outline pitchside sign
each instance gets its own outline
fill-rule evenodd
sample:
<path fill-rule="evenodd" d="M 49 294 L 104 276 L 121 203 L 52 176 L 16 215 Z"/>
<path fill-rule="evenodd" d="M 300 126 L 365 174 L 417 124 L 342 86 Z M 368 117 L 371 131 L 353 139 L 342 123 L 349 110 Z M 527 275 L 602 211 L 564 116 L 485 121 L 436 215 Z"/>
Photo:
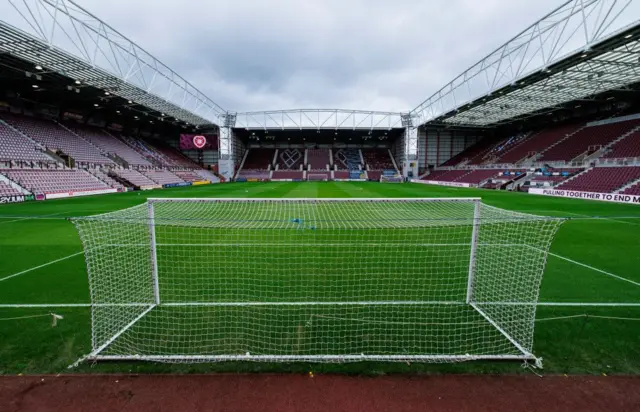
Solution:
<path fill-rule="evenodd" d="M 15 195 L 11 196 L 0 196 L 0 204 L 17 203 L 21 203 L 27 201 L 31 201 L 35 200 L 35 199 L 34 195 Z"/>
<path fill-rule="evenodd" d="M 528 193 L 547 196 L 571 198 L 593 200 L 621 203 L 634 204 L 640 204 L 640 196 L 636 195 L 615 194 L 607 193 L 598 193 L 575 191 L 552 189 L 548 189 L 530 188 Z"/>
<path fill-rule="evenodd" d="M 208 134 L 181 134 L 180 137 L 180 150 L 211 150 L 217 148 L 217 136 Z"/>
<path fill-rule="evenodd" d="M 412 179 L 411 182 L 416 183 L 445 186 L 456 187 L 471 187 L 471 185 L 467 183 L 455 182 L 438 181 L 426 180 L 420 180 Z"/>

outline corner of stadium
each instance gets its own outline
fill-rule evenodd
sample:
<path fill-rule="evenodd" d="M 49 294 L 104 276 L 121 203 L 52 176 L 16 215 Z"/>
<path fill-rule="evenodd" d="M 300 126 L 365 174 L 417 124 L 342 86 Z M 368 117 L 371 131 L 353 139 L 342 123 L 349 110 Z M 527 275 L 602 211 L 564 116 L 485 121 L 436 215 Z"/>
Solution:
<path fill-rule="evenodd" d="M 410 410 L 426 406 L 446 410 L 635 410 L 639 401 L 640 356 L 637 329 L 640 313 L 640 20 L 636 14 L 640 0 L 568 0 L 522 31 L 412 107 L 402 111 L 381 111 L 368 108 L 266 108 L 262 112 L 223 107 L 157 58 L 72 0 L 10 0 L 7 16 L 0 16 L 0 410 L 45 410 L 46 398 L 61 410 L 76 411 L 95 404 L 109 410 L 176 410 Z M 204 395 L 234 393 L 221 400 Z M 465 402 L 466 396 L 491 402 Z"/>

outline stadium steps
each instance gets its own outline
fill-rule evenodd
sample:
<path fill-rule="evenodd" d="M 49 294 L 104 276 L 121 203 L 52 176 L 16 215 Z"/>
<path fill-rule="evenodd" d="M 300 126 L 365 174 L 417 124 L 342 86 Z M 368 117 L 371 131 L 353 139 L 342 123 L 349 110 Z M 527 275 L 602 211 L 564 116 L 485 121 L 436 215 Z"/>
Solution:
<path fill-rule="evenodd" d="M 393 155 L 390 149 L 388 149 L 388 153 L 393 165 L 394 165 L 395 168 L 397 173 L 400 173 L 400 171 Z"/>
<path fill-rule="evenodd" d="M 614 193 L 616 193 L 620 194 L 627 190 L 628 189 L 638 184 L 640 184 L 640 178 L 634 180 L 629 182 L 620 188 L 615 190 Z"/>
<path fill-rule="evenodd" d="M 238 169 L 236 173 L 233 177 L 236 178 L 238 177 L 244 166 L 246 160 L 251 149 L 250 148 L 246 150 L 245 151 L 242 160 Z"/>

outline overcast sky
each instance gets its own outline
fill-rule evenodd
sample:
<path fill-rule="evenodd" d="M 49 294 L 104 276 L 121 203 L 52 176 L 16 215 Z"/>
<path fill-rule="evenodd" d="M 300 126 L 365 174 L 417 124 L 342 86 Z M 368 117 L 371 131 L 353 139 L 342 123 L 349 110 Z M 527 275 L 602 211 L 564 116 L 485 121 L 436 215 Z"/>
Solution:
<path fill-rule="evenodd" d="M 225 109 L 236 111 L 264 110 L 286 108 L 341 108 L 408 111 L 464 70 L 560 4 L 558 0 L 226 0 L 77 0 L 78 3 L 144 48 L 192 83 Z"/>

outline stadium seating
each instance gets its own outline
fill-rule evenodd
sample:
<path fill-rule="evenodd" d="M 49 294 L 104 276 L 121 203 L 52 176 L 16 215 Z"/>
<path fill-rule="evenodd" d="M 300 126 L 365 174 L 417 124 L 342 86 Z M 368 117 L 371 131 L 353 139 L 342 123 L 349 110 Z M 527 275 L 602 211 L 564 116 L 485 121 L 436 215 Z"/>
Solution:
<path fill-rule="evenodd" d="M 360 153 L 358 149 L 338 149 L 334 150 L 333 149 L 334 163 L 335 170 L 359 170 L 361 163 Z M 344 178 L 348 178 L 348 175 Z"/>
<path fill-rule="evenodd" d="M 101 181 L 84 170 L 68 169 L 13 169 L 2 171 L 7 177 L 33 193 L 41 194 L 71 191 L 81 191 L 107 189 L 111 188 L 107 184 Z"/>
<path fill-rule="evenodd" d="M 122 179 L 129 182 L 133 186 L 143 187 L 147 186 L 157 186 L 156 182 L 143 175 L 136 170 L 132 169 L 114 169 L 113 173 Z"/>
<path fill-rule="evenodd" d="M 330 162 L 329 153 L 329 149 L 307 149 L 307 158 L 308 170 L 327 170 Z"/>
<path fill-rule="evenodd" d="M 501 164 L 510 163 L 514 164 L 528 157 L 532 153 L 539 153 L 564 138 L 569 134 L 573 133 L 581 126 L 573 125 L 569 125 L 545 130 L 532 134 L 527 138 L 522 139 L 519 144 L 514 145 L 508 150 L 504 152 L 492 162 Z"/>
<path fill-rule="evenodd" d="M 396 170 L 392 160 L 387 149 L 363 149 L 362 152 L 364 160 L 368 170 L 375 171 L 392 170 Z"/>
<path fill-rule="evenodd" d="M 622 122 L 612 123 L 596 126 L 585 127 L 560 143 L 546 151 L 538 160 L 541 161 L 569 161 L 586 152 L 592 153 L 609 144 L 619 137 L 628 132 L 640 123 L 636 120 Z"/>
<path fill-rule="evenodd" d="M 304 174 L 301 169 L 304 159 L 303 152 L 297 149 L 287 149 L 282 149 L 278 151 L 278 156 L 277 161 L 279 168 L 272 173 L 272 179 L 302 179 Z"/>
<path fill-rule="evenodd" d="M 73 158 L 76 162 L 95 164 L 114 164 L 113 161 L 102 155 L 99 149 L 87 141 L 72 133 L 61 126 L 51 121 L 21 116 L 3 114 L 2 118 L 9 123 L 34 140 L 42 144 L 53 152 L 61 151 L 65 154 Z"/>
<path fill-rule="evenodd" d="M 458 179 L 471 172 L 471 170 L 443 170 L 441 171 L 433 171 L 423 179 L 427 180 L 440 181 L 450 182 L 457 181 Z"/>
<path fill-rule="evenodd" d="M 120 189 L 125 187 L 120 183 L 115 180 L 106 173 L 99 169 L 88 169 L 87 172 L 88 172 L 96 177 L 100 180 L 107 184 L 109 186 L 113 188 Z"/>
<path fill-rule="evenodd" d="M 296 149 L 286 148 L 288 149 L 280 149 L 278 152 L 277 163 L 279 166 L 279 170 L 300 170 L 304 160 L 304 154 L 302 150 Z"/>
<path fill-rule="evenodd" d="M 164 167 L 178 167 L 191 168 L 200 167 L 199 165 L 177 150 L 171 147 L 163 145 L 159 143 L 153 146 L 157 152 L 161 154 L 164 161 Z"/>
<path fill-rule="evenodd" d="M 557 188 L 567 190 L 591 192 L 608 193 L 614 192 L 630 182 L 636 179 L 640 178 L 640 167 L 596 167 L 564 183 L 560 184 Z"/>
<path fill-rule="evenodd" d="M 471 161 L 475 159 L 480 159 L 494 147 L 496 142 L 492 139 L 486 138 L 479 141 L 475 144 L 465 149 L 459 153 L 443 163 L 439 166 L 456 166 L 465 161 Z"/>
<path fill-rule="evenodd" d="M 503 171 L 499 169 L 478 169 L 472 171 L 457 178 L 455 181 L 465 183 L 474 184 L 476 185 L 488 179 L 499 176 Z"/>
<path fill-rule="evenodd" d="M 194 169 L 193 172 L 199 176 L 203 180 L 207 180 L 213 183 L 217 183 L 221 180 L 213 173 L 208 170 L 202 169 Z"/>
<path fill-rule="evenodd" d="M 204 179 L 194 171 L 173 171 L 174 174 L 181 179 L 186 182 L 193 182 L 205 180 L 207 179 Z"/>
<path fill-rule="evenodd" d="M 14 196 L 21 195 L 22 193 L 4 182 L 0 181 L 0 196 Z"/>
<path fill-rule="evenodd" d="M 152 180 L 158 184 L 162 185 L 169 184 L 173 184 L 184 183 L 184 180 L 183 180 L 172 172 L 165 170 L 140 170 L 141 173 L 151 180 Z"/>
<path fill-rule="evenodd" d="M 622 194 L 633 195 L 640 195 L 640 182 L 638 182 L 623 191 Z"/>
<path fill-rule="evenodd" d="M 640 131 L 636 131 L 631 134 L 620 141 L 615 143 L 610 147 L 608 152 L 602 158 L 609 159 L 634 158 L 640 157 Z"/>
<path fill-rule="evenodd" d="M 33 141 L 31 141 L 4 124 L 0 122 L 0 161 L 25 161 L 48 162 L 52 162 L 52 159 L 47 156 L 42 152 L 42 148 L 38 147 Z"/>
<path fill-rule="evenodd" d="M 132 166 L 140 166 L 149 167 L 153 165 L 148 161 L 139 153 L 126 144 L 102 130 L 84 127 L 86 128 L 74 128 L 74 132 L 86 139 L 105 152 L 119 157 Z"/>
<path fill-rule="evenodd" d="M 272 164 L 275 151 L 275 149 L 253 148 L 249 150 L 247 156 L 243 165 L 243 170 L 269 170 L 269 166 Z"/>

